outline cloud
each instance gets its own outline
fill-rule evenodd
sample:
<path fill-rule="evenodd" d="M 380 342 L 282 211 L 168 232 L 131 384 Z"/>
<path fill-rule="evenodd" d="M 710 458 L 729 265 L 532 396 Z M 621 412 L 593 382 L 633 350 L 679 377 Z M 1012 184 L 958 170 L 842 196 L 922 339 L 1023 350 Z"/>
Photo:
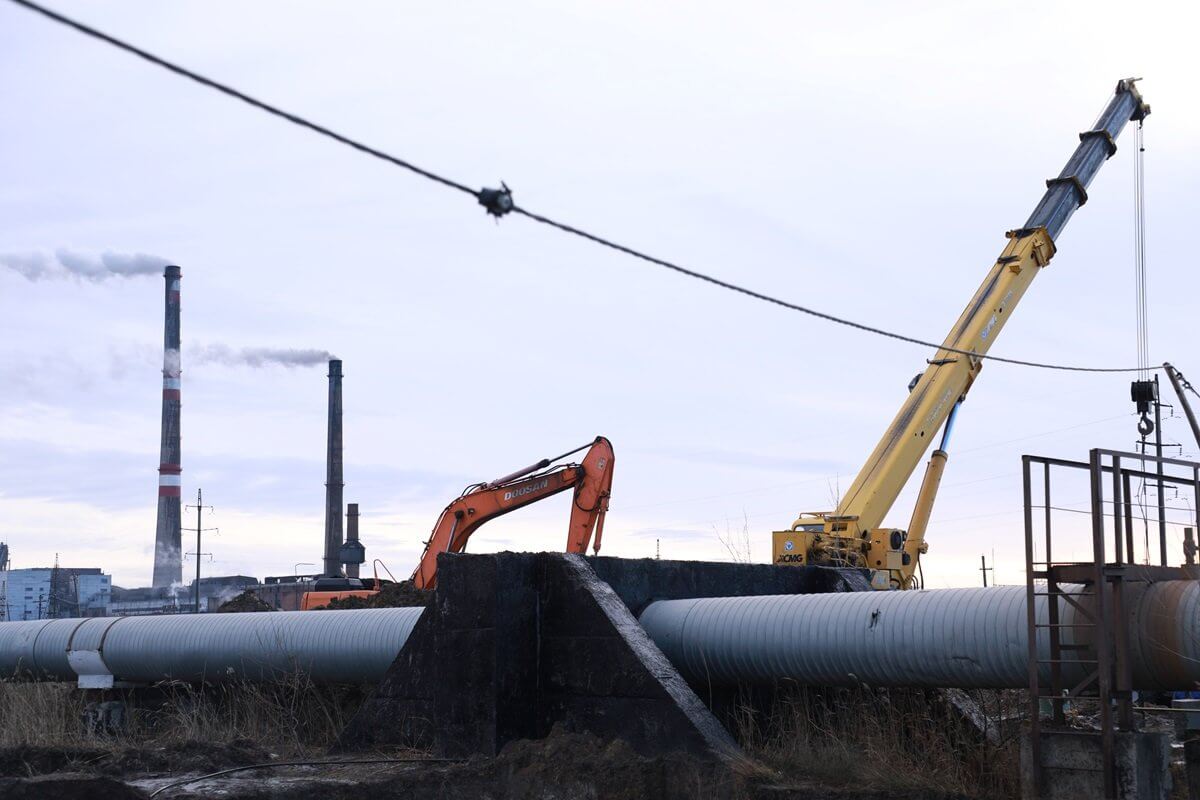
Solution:
<path fill-rule="evenodd" d="M 691 541 L 695 542 L 708 540 L 713 541 L 717 537 L 714 529 L 705 530 L 690 528 L 667 528 L 655 527 L 653 528 L 641 528 L 631 531 L 627 535 L 633 538 L 644 539 L 658 539 L 674 541 Z"/>
<path fill-rule="evenodd" d="M 691 463 L 705 463 L 736 468 L 747 468 L 777 473 L 781 472 L 809 474 L 813 473 L 831 475 L 844 471 L 848 465 L 835 459 L 797 456 L 765 454 L 742 450 L 730 450 L 714 448 L 685 447 L 665 447 L 656 451 L 658 455 Z"/>
<path fill-rule="evenodd" d="M 0 497 L 87 503 L 106 510 L 147 509 L 147 528 L 153 531 L 153 511 L 157 499 L 158 464 L 157 441 L 147 441 L 144 454 L 106 449 L 77 450 L 23 438 L 0 438 Z M 321 514 L 324 502 L 324 440 L 314 441 L 312 459 L 206 453 L 183 453 L 185 492 L 194 498 L 194 486 L 203 485 L 206 500 L 247 513 L 293 511 Z M 465 479 L 461 475 L 353 461 L 347 464 L 347 490 L 371 513 L 427 505 L 430 526 L 438 509 L 453 497 Z"/>

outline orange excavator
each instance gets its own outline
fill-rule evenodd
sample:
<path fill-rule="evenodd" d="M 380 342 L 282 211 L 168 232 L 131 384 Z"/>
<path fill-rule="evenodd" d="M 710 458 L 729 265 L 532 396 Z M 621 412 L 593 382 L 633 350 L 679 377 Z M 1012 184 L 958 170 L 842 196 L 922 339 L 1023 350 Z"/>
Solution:
<path fill-rule="evenodd" d="M 470 536 L 487 521 L 569 489 L 574 489 L 566 552 L 584 554 L 591 542 L 594 554 L 600 551 L 605 513 L 608 509 L 611 492 L 614 455 L 611 442 L 599 435 L 594 441 L 551 459 L 545 459 L 491 482 L 471 485 L 441 513 L 412 578 L 414 586 L 419 589 L 434 589 L 437 582 L 437 555 L 443 552 L 462 553 Z M 588 450 L 580 463 L 555 464 L 584 449 Z"/>

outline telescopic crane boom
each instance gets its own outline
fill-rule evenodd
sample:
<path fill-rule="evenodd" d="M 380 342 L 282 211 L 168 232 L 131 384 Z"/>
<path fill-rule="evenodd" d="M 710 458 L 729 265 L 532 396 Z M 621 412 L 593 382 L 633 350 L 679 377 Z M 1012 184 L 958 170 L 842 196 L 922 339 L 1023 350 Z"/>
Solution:
<path fill-rule="evenodd" d="M 600 551 L 604 521 L 611 493 L 614 458 L 612 445 L 605 437 L 598 436 L 593 442 L 552 459 L 546 459 L 491 482 L 473 485 L 444 509 L 435 526 L 412 578 L 417 589 L 434 589 L 437 582 L 437 555 L 442 552 L 462 552 L 470 536 L 487 521 L 569 489 L 574 489 L 566 552 L 584 554 L 591 542 L 594 554 Z M 586 448 L 587 452 L 579 464 L 550 465 Z"/>
<path fill-rule="evenodd" d="M 1087 201 L 1087 188 L 1103 163 L 1117 151 L 1115 141 L 1129 120 L 1141 120 L 1150 113 L 1132 79 L 1119 81 L 1113 96 L 1091 130 L 1080 133 L 1080 143 L 1058 177 L 1048 180 L 1045 194 L 1023 226 L 1007 233 L 1008 243 L 937 352 L 913 383 L 905 402 L 834 511 L 801 514 L 789 530 L 774 532 L 774 559 L 776 563 L 864 566 L 871 569 L 873 588 L 912 588 L 920 555 L 927 550 L 924 533 L 945 462 L 954 415 L 982 368 L 983 360 L 1032 281 L 1054 256 L 1056 239 L 1074 212 Z M 908 531 L 880 526 L 934 438 L 944 425 L 942 442 L 932 455 Z"/>

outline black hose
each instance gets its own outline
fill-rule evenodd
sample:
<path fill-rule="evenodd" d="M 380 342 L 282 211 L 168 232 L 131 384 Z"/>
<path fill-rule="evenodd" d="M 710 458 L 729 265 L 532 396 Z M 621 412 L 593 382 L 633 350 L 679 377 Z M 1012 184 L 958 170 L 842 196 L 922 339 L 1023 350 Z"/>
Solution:
<path fill-rule="evenodd" d="M 148 797 L 153 798 L 170 789 L 238 772 L 271 768 L 297 766 L 336 766 L 362 764 L 428 763 L 457 763 L 459 759 L 434 758 L 430 757 L 415 757 L 413 758 L 388 758 L 345 760 L 318 760 L 279 762 L 273 762 L 235 767 L 226 769 L 200 776 L 174 782 L 161 787 L 152 792 Z"/>

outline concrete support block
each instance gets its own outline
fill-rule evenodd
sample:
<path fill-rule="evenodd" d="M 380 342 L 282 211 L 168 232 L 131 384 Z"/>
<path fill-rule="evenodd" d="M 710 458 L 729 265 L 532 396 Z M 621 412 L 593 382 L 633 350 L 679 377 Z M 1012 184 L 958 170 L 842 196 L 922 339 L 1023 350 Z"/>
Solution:
<path fill-rule="evenodd" d="M 1037 785 L 1037 771 L 1034 767 L 1029 732 L 1023 734 L 1021 746 L 1021 779 L 1023 800 L 1099 800 L 1106 797 L 1105 787 L 1102 737 L 1098 731 L 1066 730 L 1043 730 L 1041 737 L 1041 786 Z M 1164 732 L 1116 732 L 1114 740 L 1114 759 L 1116 787 L 1116 800 L 1167 800 L 1171 795 L 1172 782 L 1170 773 L 1171 737 Z"/>
<path fill-rule="evenodd" d="M 736 743 L 640 626 L 634 613 L 654 600 L 725 595 L 854 590 L 865 578 L 856 570 L 598 558 L 551 553 L 529 554 L 503 553 L 478 555 L 444 554 L 439 557 L 439 580 L 434 603 L 423 615 L 387 675 L 344 731 L 338 749 L 393 745 L 428 747 L 445 756 L 494 755 L 509 741 L 545 738 L 556 725 L 608 739 L 623 738 L 645 756 L 680 751 L 725 760 L 740 755 Z"/>
<path fill-rule="evenodd" d="M 1187 783 L 1187 800 L 1200 800 L 1200 737 L 1190 737 L 1184 741 L 1184 772 Z"/>

